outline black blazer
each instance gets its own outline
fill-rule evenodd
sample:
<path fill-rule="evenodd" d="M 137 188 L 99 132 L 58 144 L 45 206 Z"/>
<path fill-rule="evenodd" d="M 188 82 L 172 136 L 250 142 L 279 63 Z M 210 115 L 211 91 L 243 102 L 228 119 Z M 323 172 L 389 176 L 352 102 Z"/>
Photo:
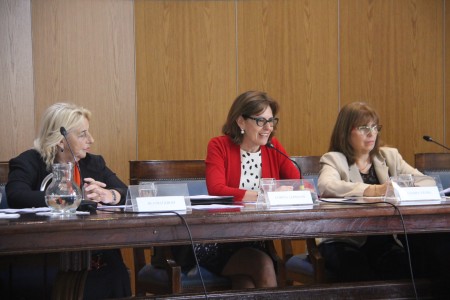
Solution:
<path fill-rule="evenodd" d="M 46 207 L 45 198 L 45 192 L 40 192 L 40 187 L 43 180 L 51 172 L 46 170 L 46 166 L 40 154 L 36 150 L 32 149 L 24 152 L 9 161 L 9 172 L 8 181 L 6 188 L 7 200 L 9 207 L 14 208 Z M 81 176 L 85 178 L 89 177 L 106 184 L 106 189 L 116 189 L 121 195 L 121 199 L 119 204 L 125 204 L 127 190 L 127 186 L 107 167 L 105 161 L 102 156 L 88 153 L 85 158 L 79 161 L 81 172 Z"/>

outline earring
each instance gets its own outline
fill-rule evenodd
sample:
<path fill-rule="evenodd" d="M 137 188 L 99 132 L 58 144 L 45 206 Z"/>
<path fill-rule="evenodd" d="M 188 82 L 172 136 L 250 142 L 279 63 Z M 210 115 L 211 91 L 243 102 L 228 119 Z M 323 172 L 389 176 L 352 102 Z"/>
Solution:
<path fill-rule="evenodd" d="M 241 135 L 244 135 L 245 132 L 244 129 L 241 128 L 241 133 L 240 131 Z"/>
<path fill-rule="evenodd" d="M 64 148 L 61 148 L 60 151 L 63 152 L 64 152 Z"/>

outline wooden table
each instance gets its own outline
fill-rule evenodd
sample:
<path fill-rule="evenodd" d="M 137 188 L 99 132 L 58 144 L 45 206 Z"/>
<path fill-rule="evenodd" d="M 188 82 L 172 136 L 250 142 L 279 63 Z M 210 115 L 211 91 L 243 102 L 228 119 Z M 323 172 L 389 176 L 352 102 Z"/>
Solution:
<path fill-rule="evenodd" d="M 59 217 L 38 216 L 34 214 L 24 214 L 19 219 L 0 220 L 0 255 L 11 254 L 54 252 L 77 250 L 184 244 L 190 243 L 189 236 L 181 218 L 173 214 L 127 213 L 100 212 L 94 215 Z M 239 212 L 218 212 L 196 211 L 182 216 L 188 224 L 195 242 L 221 242 L 251 240 L 297 238 L 343 236 L 395 233 L 402 233 L 403 229 L 401 219 L 393 207 L 386 204 L 366 205 L 340 205 L 323 204 L 290 210 L 269 210 L 259 211 L 249 208 Z M 441 205 L 399 206 L 405 222 L 407 233 L 441 232 L 450 231 L 450 202 Z"/>
<path fill-rule="evenodd" d="M 84 250 L 148 246 L 186 244 L 191 242 L 182 218 L 173 214 L 165 214 L 106 212 L 101 211 L 94 215 L 56 217 L 40 216 L 33 214 L 24 214 L 18 219 L 0 220 L 0 255 L 34 253 L 68 252 L 80 253 Z M 289 210 L 273 209 L 259 211 L 248 207 L 240 212 L 219 212 L 197 211 L 183 215 L 190 229 L 194 242 L 225 242 L 249 240 L 278 239 L 361 235 L 395 233 L 403 233 L 403 227 L 398 212 L 391 206 L 386 204 L 352 205 L 321 204 Z M 450 202 L 438 205 L 423 205 L 419 206 L 401 205 L 399 209 L 403 216 L 407 233 L 444 232 L 450 231 Z M 300 287 L 298 291 L 290 289 L 284 294 L 278 290 L 266 291 L 246 291 L 247 294 L 265 298 L 273 292 L 274 298 L 286 297 L 293 300 L 299 295 L 313 298 L 328 291 L 338 290 L 344 293 L 343 299 L 358 289 L 358 296 L 373 292 L 374 286 L 357 287 L 350 284 L 347 290 L 333 286 L 316 288 Z M 376 290 L 386 291 L 393 295 L 406 285 L 392 284 Z M 230 293 L 217 295 L 219 299 L 228 299 Z"/>

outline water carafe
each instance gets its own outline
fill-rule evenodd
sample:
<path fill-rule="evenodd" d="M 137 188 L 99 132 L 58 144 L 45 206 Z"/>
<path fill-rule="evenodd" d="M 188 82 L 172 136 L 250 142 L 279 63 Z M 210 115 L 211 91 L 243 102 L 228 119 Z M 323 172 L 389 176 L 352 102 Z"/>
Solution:
<path fill-rule="evenodd" d="M 45 192 L 45 199 L 47 206 L 51 209 L 53 214 L 68 214 L 75 213 L 82 200 L 82 196 L 80 188 L 73 180 L 73 169 L 74 165 L 71 163 L 58 164 L 52 164 L 52 180 Z"/>

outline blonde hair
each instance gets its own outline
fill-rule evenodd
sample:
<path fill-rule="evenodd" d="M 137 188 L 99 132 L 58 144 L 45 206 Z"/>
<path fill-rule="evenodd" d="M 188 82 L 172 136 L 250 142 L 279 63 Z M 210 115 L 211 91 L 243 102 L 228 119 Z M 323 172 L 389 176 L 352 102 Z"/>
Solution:
<path fill-rule="evenodd" d="M 49 107 L 45 112 L 42 118 L 38 135 L 34 142 L 34 149 L 38 151 L 42 157 L 48 170 L 50 170 L 58 150 L 57 144 L 64 138 L 61 133 L 60 128 L 64 127 L 68 132 L 72 129 L 78 127 L 82 121 L 83 117 L 90 121 L 91 113 L 89 110 L 74 104 L 64 103 L 56 103 Z"/>

